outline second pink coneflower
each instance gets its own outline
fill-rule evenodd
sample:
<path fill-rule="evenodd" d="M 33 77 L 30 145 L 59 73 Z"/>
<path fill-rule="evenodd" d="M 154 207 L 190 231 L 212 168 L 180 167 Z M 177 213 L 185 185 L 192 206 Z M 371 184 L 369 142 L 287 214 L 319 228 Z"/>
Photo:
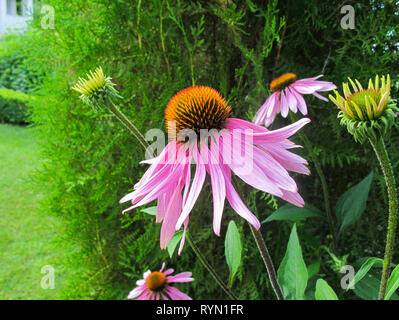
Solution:
<path fill-rule="evenodd" d="M 328 101 L 328 99 L 319 94 L 318 91 L 322 92 L 332 90 L 338 88 L 331 82 L 316 80 L 324 75 L 320 75 L 315 77 L 297 80 L 297 76 L 293 73 L 286 73 L 275 79 L 270 84 L 270 89 L 272 93 L 258 111 L 253 120 L 254 124 L 269 126 L 273 121 L 277 113 L 281 113 L 284 118 L 286 118 L 290 110 L 295 113 L 299 110 L 303 115 L 307 115 L 308 112 L 306 103 L 302 95 L 305 94 L 311 94 L 324 101 Z"/>

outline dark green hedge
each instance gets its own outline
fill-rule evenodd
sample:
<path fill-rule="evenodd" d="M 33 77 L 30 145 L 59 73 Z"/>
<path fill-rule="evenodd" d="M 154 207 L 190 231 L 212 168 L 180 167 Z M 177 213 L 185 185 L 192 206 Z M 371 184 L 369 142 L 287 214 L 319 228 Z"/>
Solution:
<path fill-rule="evenodd" d="M 21 92 L 8 89 L 0 88 L 0 123 L 5 122 L 3 123 L 25 124 L 29 122 L 28 117 L 28 109 L 27 105 L 32 98 L 28 95 Z"/>

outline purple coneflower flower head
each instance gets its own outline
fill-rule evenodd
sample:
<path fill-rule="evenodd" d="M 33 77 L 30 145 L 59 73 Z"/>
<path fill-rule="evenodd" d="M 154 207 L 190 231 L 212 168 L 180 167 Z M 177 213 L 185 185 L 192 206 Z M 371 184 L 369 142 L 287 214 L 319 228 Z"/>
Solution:
<path fill-rule="evenodd" d="M 305 94 L 311 94 L 324 101 L 328 101 L 328 99 L 319 94 L 318 91 L 322 92 L 332 90 L 338 88 L 331 82 L 316 80 L 324 75 L 320 75 L 312 78 L 308 78 L 297 80 L 297 76 L 293 73 L 286 73 L 275 79 L 270 84 L 270 89 L 272 93 L 258 111 L 253 120 L 254 124 L 269 126 L 273 121 L 277 113 L 281 113 L 284 118 L 286 118 L 290 110 L 296 113 L 298 109 L 303 115 L 307 115 L 308 112 L 306 103 L 302 95 Z"/>
<path fill-rule="evenodd" d="M 143 274 L 143 279 L 136 281 L 137 287 L 130 292 L 127 299 L 148 300 L 161 300 L 159 299 L 168 300 L 192 300 L 191 298 L 176 288 L 170 285 L 172 283 L 193 282 L 194 280 L 191 272 L 185 272 L 179 273 L 173 276 L 171 274 L 175 271 L 172 269 L 168 269 L 164 271 L 165 263 L 163 263 L 161 269 L 158 271 L 151 272 L 150 269 Z"/>
<path fill-rule="evenodd" d="M 304 118 L 288 126 L 272 131 L 247 121 L 230 117 L 232 110 L 223 97 L 214 89 L 204 86 L 194 86 L 181 91 L 170 100 L 165 112 L 167 130 L 172 140 L 165 147 L 159 156 L 143 162 L 151 164 L 139 182 L 134 187 L 134 191 L 121 198 L 120 203 L 129 201 L 133 204 L 122 213 L 157 200 L 156 222 L 162 222 L 160 241 L 161 248 L 165 249 L 176 231 L 183 227 L 184 231 L 178 252 L 179 256 L 184 244 L 186 230 L 189 220 L 189 216 L 202 190 L 207 173 L 210 177 L 213 201 L 213 230 L 219 237 L 224 206 L 226 198 L 234 211 L 257 229 L 261 228 L 260 223 L 256 216 L 250 211 L 241 199 L 232 182 L 232 172 L 239 178 L 253 187 L 281 198 L 297 206 L 303 206 L 304 202 L 298 191 L 296 183 L 287 171 L 309 174 L 306 160 L 289 150 L 298 146 L 287 139 L 311 120 Z M 192 173 L 192 162 L 196 168 Z"/>

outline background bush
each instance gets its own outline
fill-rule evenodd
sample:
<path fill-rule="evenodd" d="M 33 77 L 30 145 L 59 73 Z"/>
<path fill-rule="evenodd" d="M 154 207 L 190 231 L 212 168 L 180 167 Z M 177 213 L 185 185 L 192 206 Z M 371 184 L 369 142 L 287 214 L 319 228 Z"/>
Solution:
<path fill-rule="evenodd" d="M 286 72 L 295 72 L 301 78 L 324 74 L 324 79 L 340 85 L 348 76 L 357 78 L 362 83 L 375 74 L 390 73 L 394 84 L 398 79 L 398 11 L 395 2 L 368 0 L 350 2 L 355 8 L 356 20 L 355 30 L 345 30 L 340 27 L 342 1 L 290 0 L 286 1 L 224 0 L 202 1 L 110 1 L 51 0 L 42 2 L 55 7 L 55 29 L 42 29 L 39 6 L 30 30 L 14 44 L 14 50 L 21 54 L 41 83 L 34 92 L 38 99 L 33 104 L 32 120 L 41 132 L 47 162 L 37 178 L 38 183 L 47 187 L 48 198 L 41 204 L 44 211 L 64 217 L 66 224 L 65 236 L 80 246 L 81 250 L 67 258 L 71 267 L 85 262 L 92 270 L 70 285 L 63 294 L 65 298 L 124 298 L 144 271 L 158 268 L 164 260 L 178 271 L 192 270 L 196 281 L 183 288 L 196 299 L 223 299 L 223 293 L 202 267 L 187 244 L 181 257 L 169 260 L 167 253 L 159 249 L 159 225 L 154 223 L 153 218 L 137 210 L 122 217 L 118 200 L 128 192 L 147 167 L 138 163 L 144 156 L 140 144 L 109 114 L 97 114 L 79 101 L 77 94 L 69 90 L 77 78 L 99 65 L 112 77 L 126 100 L 120 107 L 142 132 L 152 128 L 163 128 L 163 115 L 166 104 L 176 92 L 195 83 L 214 87 L 230 101 L 235 117 L 250 119 L 270 93 L 268 84 L 274 77 Z M 376 176 L 370 194 L 367 209 L 362 218 L 342 235 L 337 247 L 333 249 L 327 224 L 315 218 L 298 223 L 298 231 L 307 265 L 322 260 L 320 272 L 341 297 L 356 298 L 353 292 L 342 293 L 332 258 L 322 246 L 328 247 L 339 257 L 349 253 L 349 263 L 367 255 L 382 256 L 384 247 L 387 209 L 385 186 L 377 168 Z M 312 123 L 304 129 L 321 160 L 329 187 L 332 206 L 344 191 L 364 178 L 377 163 L 370 147 L 357 145 L 339 124 L 333 104 L 306 97 Z M 243 234 L 249 234 L 249 228 L 227 208 L 220 239 L 211 230 L 211 193 L 203 192 L 190 217 L 190 233 L 204 254 L 221 274 L 226 274 L 227 266 L 223 257 L 223 239 L 228 221 L 234 218 Z M 251 237 L 243 236 L 245 259 L 233 289 L 241 299 L 270 299 L 274 297 L 254 242 Z M 262 229 L 276 266 L 280 264 L 285 251 L 291 226 L 290 222 L 275 221 L 264 225 Z M 284 202 L 242 186 L 248 205 L 263 220 Z M 304 200 L 324 210 L 320 182 L 311 163 L 311 176 L 295 176 Z M 399 162 L 398 132 L 395 128 L 389 147 L 395 169 Z M 279 117 L 274 126 L 279 127 L 290 122 Z M 299 150 L 301 154 L 308 158 L 305 150 Z M 397 86 L 392 95 L 397 98 Z"/>
<path fill-rule="evenodd" d="M 31 99 L 30 96 L 19 91 L 12 90 L 0 88 L 0 123 L 3 122 L 9 123 L 22 124 L 27 123 L 28 119 L 28 109 L 27 105 Z"/>

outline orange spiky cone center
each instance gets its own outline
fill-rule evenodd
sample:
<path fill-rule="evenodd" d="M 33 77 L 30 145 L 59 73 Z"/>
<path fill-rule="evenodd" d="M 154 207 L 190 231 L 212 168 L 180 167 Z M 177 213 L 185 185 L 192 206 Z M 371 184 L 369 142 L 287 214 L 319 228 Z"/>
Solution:
<path fill-rule="evenodd" d="M 295 82 L 297 80 L 297 76 L 293 73 L 286 73 L 275 79 L 270 83 L 270 89 L 272 92 L 281 91 L 283 90 L 291 84 Z"/>
<path fill-rule="evenodd" d="M 183 129 L 191 129 L 199 136 L 201 128 L 209 130 L 214 129 L 220 130 L 224 128 L 226 119 L 231 115 L 232 111 L 225 99 L 214 89 L 206 86 L 194 86 L 185 89 L 177 93 L 169 102 L 166 108 L 165 113 L 166 126 L 170 139 L 176 139 L 176 135 Z M 175 123 L 175 127 L 170 124 Z"/>
<path fill-rule="evenodd" d="M 165 287 L 166 281 L 166 277 L 164 273 L 158 271 L 154 271 L 147 277 L 145 281 L 146 285 L 150 290 L 155 291 L 160 291 Z"/>

